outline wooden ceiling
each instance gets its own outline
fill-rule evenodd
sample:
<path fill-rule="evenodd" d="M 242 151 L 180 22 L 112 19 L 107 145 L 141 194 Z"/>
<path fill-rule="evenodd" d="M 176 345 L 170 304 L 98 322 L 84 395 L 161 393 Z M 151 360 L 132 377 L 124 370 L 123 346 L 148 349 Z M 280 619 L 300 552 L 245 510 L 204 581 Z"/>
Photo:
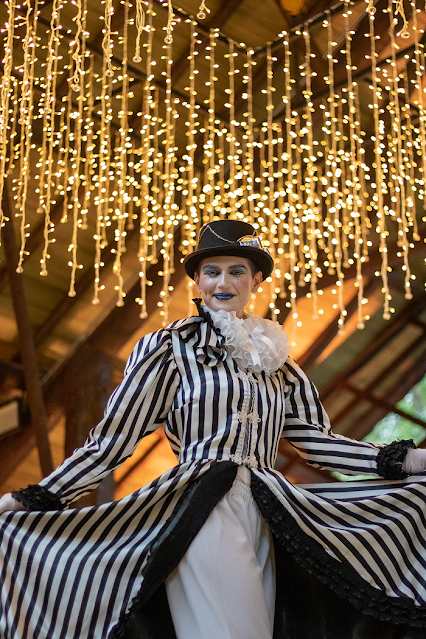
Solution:
<path fill-rule="evenodd" d="M 38 212 L 36 172 L 29 177 L 28 229 L 23 274 L 15 273 L 20 236 L 19 221 L 13 214 L 14 188 L 18 167 L 10 166 L 3 195 L 3 213 L 13 221 L 4 225 L 0 253 L 0 361 L 24 368 L 22 386 L 28 391 L 31 377 L 36 388 L 31 391 L 35 406 L 43 394 L 46 414 L 38 425 L 28 414 L 22 429 L 0 439 L 3 463 L 0 472 L 2 482 L 37 442 L 44 449 L 43 422 L 51 427 L 67 416 L 66 453 L 80 443 L 101 412 L 107 391 L 120 379 L 126 358 L 139 337 L 162 326 L 158 298 L 161 288 L 162 256 L 150 264 L 146 278 L 153 283 L 147 289 L 147 318 L 141 320 L 139 307 L 134 300 L 140 296 L 137 225 L 127 229 L 126 250 L 122 258 L 122 276 L 126 295 L 123 306 L 116 306 L 116 276 L 105 268 L 104 289 L 98 304 L 92 304 L 94 277 L 92 252 L 93 226 L 89 210 L 87 234 L 82 233 L 79 242 L 79 269 L 76 274 L 75 295 L 69 297 L 70 271 L 68 264 L 69 226 L 59 224 L 64 212 L 64 199 L 59 188 L 49 210 L 51 222 L 57 226 L 46 278 L 39 275 L 46 227 Z M 302 324 L 295 336 L 293 354 L 317 383 L 337 431 L 352 437 L 363 437 L 426 372 L 425 225 L 421 204 L 417 216 L 421 238 L 410 250 L 410 267 L 416 278 L 412 286 L 413 299 L 404 297 L 404 278 L 397 242 L 397 226 L 389 231 L 388 257 L 390 269 L 389 283 L 394 311 L 390 320 L 384 320 L 382 282 L 376 274 L 382 262 L 378 248 L 363 267 L 366 307 L 371 317 L 362 331 L 357 330 L 356 266 L 346 267 L 343 296 L 347 314 L 345 333 L 339 332 L 335 275 L 325 273 L 322 281 L 324 313 L 312 322 L 312 304 L 301 281 L 297 286 L 299 319 Z M 253 77 L 254 118 L 260 118 L 265 106 L 266 44 L 272 43 L 275 69 L 283 66 L 282 32 L 290 33 L 295 68 L 304 61 L 303 28 L 309 24 L 312 52 L 312 101 L 318 106 L 328 93 L 327 31 L 323 24 L 325 16 L 333 23 L 336 88 L 347 81 L 344 52 L 344 10 L 350 10 L 353 73 L 359 81 L 361 104 L 366 143 L 366 164 L 374 165 L 373 120 L 366 95 L 371 81 L 371 70 L 366 3 L 362 0 L 348 3 L 284 0 L 207 0 L 208 16 L 197 24 L 199 73 L 208 81 L 209 66 L 206 60 L 209 29 L 217 29 L 224 48 L 229 39 L 253 49 L 257 65 Z M 173 63 L 172 74 L 174 94 L 183 100 L 187 94 L 190 41 L 189 27 L 184 29 L 186 17 L 198 15 L 199 0 L 174 1 Z M 190 296 L 179 253 L 181 227 L 176 226 L 169 322 L 187 315 L 191 311 Z M 93 415 L 80 417 L 73 400 L 87 377 L 80 373 L 83 367 L 105 381 L 90 391 L 102 397 Z M 89 6 L 87 27 L 90 35 L 85 46 L 93 54 L 95 69 L 102 64 L 102 5 Z M 144 64 L 129 63 L 129 109 L 135 114 L 131 123 L 136 130 L 143 102 Z M 389 56 L 390 43 L 387 0 L 374 1 L 376 12 L 377 54 L 380 60 Z M 282 446 L 279 469 L 295 481 L 321 481 L 316 472 L 301 465 L 290 450 Z M 230 120 L 225 107 L 227 72 L 222 63 L 218 70 L 217 110 L 218 117 Z M 403 41 L 397 59 L 410 81 L 416 73 L 409 55 L 414 49 L 412 37 Z M 304 112 L 306 80 L 301 72 L 292 89 L 292 109 Z M 61 30 L 70 42 L 75 34 L 74 10 L 65 1 L 61 16 Z M 124 3 L 115 1 L 112 31 L 123 34 Z M 163 30 L 167 20 L 167 3 L 154 1 L 157 31 Z M 52 16 L 52 1 L 38 2 L 40 24 L 47 29 Z M 277 299 L 281 319 L 292 336 L 294 329 L 286 299 Z M 236 80 L 234 100 L 236 118 L 244 111 L 244 84 Z M 164 79 L 160 63 L 155 73 L 160 103 L 164 98 Z M 177 154 L 184 155 L 186 138 L 184 129 L 176 131 Z M 268 290 L 256 302 L 257 313 L 268 315 Z M 418 97 L 415 88 L 410 92 L 412 119 L 419 118 Z M 422 43 L 426 21 L 424 6 L 419 5 L 417 19 Z M 67 95 L 68 80 L 65 76 L 57 82 L 56 100 Z M 120 129 L 119 100 L 113 106 L 112 128 Z M 274 121 L 283 120 L 286 111 L 282 102 L 274 107 Z M 113 57 L 118 65 L 124 49 L 118 37 Z M 43 130 L 33 127 L 34 147 L 43 142 Z M 106 250 L 103 260 L 106 267 L 113 265 L 115 253 Z M 194 158 L 201 171 L 203 164 L 202 145 Z M 0 8 L 0 23 L 7 21 L 6 4 Z M 208 96 L 208 89 L 196 97 L 202 107 Z M 412 4 L 406 6 L 406 17 L 412 26 Z M 37 148 L 31 152 L 31 163 L 38 164 Z M 147 458 L 144 452 L 136 460 L 139 467 Z M 161 60 L 161 44 L 157 45 L 155 56 Z M 136 2 L 128 10 L 134 19 Z M 119 97 L 122 87 L 118 81 L 115 91 Z M 164 443 L 160 435 L 154 449 Z M 16 30 L 17 47 L 22 31 Z M 82 187 L 76 197 L 85 198 Z"/>

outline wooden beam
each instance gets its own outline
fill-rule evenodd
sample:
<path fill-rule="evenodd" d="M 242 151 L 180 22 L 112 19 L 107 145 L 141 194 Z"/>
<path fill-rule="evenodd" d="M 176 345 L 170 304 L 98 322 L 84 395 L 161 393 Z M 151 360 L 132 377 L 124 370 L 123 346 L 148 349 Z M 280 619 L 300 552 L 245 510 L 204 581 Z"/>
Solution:
<path fill-rule="evenodd" d="M 214 14 L 208 17 L 204 24 L 206 30 L 213 28 L 220 29 L 235 12 L 243 2 L 243 0 L 222 0 L 222 3 L 218 11 Z M 189 64 L 190 47 L 187 48 L 176 62 L 172 65 L 172 83 L 176 83 L 189 68 Z M 209 41 L 208 32 L 206 33 L 200 33 L 199 38 L 205 47 Z"/>
<path fill-rule="evenodd" d="M 94 268 L 87 268 L 77 281 L 75 287 L 76 295 L 73 297 L 66 295 L 51 312 L 41 326 L 36 330 L 34 338 L 36 346 L 39 346 L 46 338 L 50 336 L 52 332 L 60 321 L 64 318 L 79 300 L 82 295 L 94 284 L 95 276 Z M 113 263 L 116 258 L 115 254 L 110 251 L 102 256 L 103 268 L 107 268 Z M 127 231 L 126 239 L 128 241 L 140 231 L 136 224 L 133 228 Z"/>
<path fill-rule="evenodd" d="M 390 320 L 381 333 L 376 337 L 374 341 L 367 346 L 347 367 L 325 385 L 319 389 L 320 394 L 323 401 L 334 392 L 335 388 L 342 382 L 359 370 L 391 340 L 404 327 L 419 315 L 426 307 L 426 299 L 411 300 L 404 309 L 394 320 Z"/>
<path fill-rule="evenodd" d="M 298 359 L 298 363 L 306 372 L 315 365 L 317 359 L 338 333 L 339 329 L 339 323 L 340 313 L 338 313 L 331 322 L 321 334 Z M 345 307 L 347 313 L 345 318 L 346 322 L 358 309 L 358 294 L 356 294 Z M 374 278 L 367 283 L 364 288 L 364 296 L 367 297 L 373 293 L 381 284 L 378 278 Z"/>
<path fill-rule="evenodd" d="M 55 366 L 55 370 L 46 380 L 44 388 L 46 395 L 53 401 L 55 397 L 60 397 L 63 374 L 72 359 L 77 356 L 79 350 L 85 344 L 89 344 L 101 350 L 112 357 L 117 357 L 122 348 L 143 325 L 146 320 L 140 318 L 140 307 L 134 300 L 140 296 L 140 284 L 139 279 L 126 294 L 123 307 L 114 307 L 108 316 L 97 326 L 93 332 L 82 341 L 78 343 L 73 351 Z M 158 275 L 158 270 L 161 270 L 161 261 L 158 265 L 151 265 L 147 271 L 147 279 L 153 282 L 152 286 L 147 287 L 146 304 L 148 316 L 156 310 L 160 292 L 162 288 L 162 277 Z M 183 265 L 180 260 L 182 256 L 177 249 L 180 242 L 180 228 L 175 233 L 174 271 L 171 276 L 170 285 L 175 287 L 186 275 Z"/>
<path fill-rule="evenodd" d="M 42 472 L 45 477 L 53 470 L 53 465 L 47 429 L 47 421 L 41 386 L 40 377 L 30 322 L 28 315 L 22 276 L 16 272 L 19 256 L 16 244 L 13 225 L 13 217 L 10 207 L 7 185 L 5 183 L 2 204 L 4 214 L 7 219 L 2 229 L 3 244 L 17 325 L 22 364 L 23 364 L 27 396 L 36 438 Z"/>
<path fill-rule="evenodd" d="M 378 406 L 386 410 L 386 412 L 393 412 L 406 419 L 421 426 L 426 429 L 426 421 L 416 417 L 408 413 L 397 408 L 395 403 L 386 398 L 379 397 L 365 389 L 359 389 L 348 381 L 344 381 L 338 385 L 356 395 L 358 403 L 361 400 L 366 400 L 370 402 L 374 405 Z M 389 392 L 385 395 L 389 398 Z M 391 395 L 393 399 L 393 392 Z"/>
<path fill-rule="evenodd" d="M 414 340 L 402 353 L 397 353 L 396 360 L 392 360 L 387 366 L 380 370 L 379 374 L 372 380 L 364 390 L 370 393 L 374 393 L 374 391 L 395 369 L 397 361 L 404 361 L 408 359 L 413 351 L 417 349 L 419 345 L 418 341 Z M 353 400 L 342 409 L 338 414 L 333 417 L 333 425 L 335 426 L 341 422 L 356 406 L 360 399 L 356 396 Z M 423 329 L 426 336 L 426 324 Z M 344 380 L 342 385 L 346 384 L 348 380 Z M 387 342 L 382 347 L 388 347 Z M 401 330 L 405 327 L 401 326 Z M 337 387 L 341 387 L 339 383 Z"/>
<path fill-rule="evenodd" d="M 26 250 L 29 254 L 24 256 L 24 263 L 44 242 L 44 237 L 45 221 L 42 219 L 30 235 L 26 242 Z M 58 224 L 62 216 L 64 199 L 62 195 L 50 211 L 50 219 L 53 224 Z M 8 285 L 8 272 L 6 268 L 0 268 L 0 292 Z M 84 187 L 80 186 L 78 193 L 78 197 L 80 198 L 84 192 Z"/>
<path fill-rule="evenodd" d="M 408 370 L 404 370 L 404 373 L 386 393 L 382 399 L 391 403 L 400 401 L 426 374 L 426 352 L 424 352 L 413 364 Z M 367 410 L 366 410 L 362 416 L 358 416 L 355 425 L 351 428 L 345 429 L 345 435 L 361 439 L 371 432 L 372 428 L 383 418 L 390 412 L 388 407 L 383 405 L 375 404 Z"/>
<path fill-rule="evenodd" d="M 91 341 L 103 350 L 111 355 L 116 356 L 126 342 L 131 339 L 135 332 L 139 331 L 145 320 L 140 318 L 140 307 L 134 300 L 140 296 L 140 284 L 138 280 L 127 294 L 124 307 L 115 307 L 105 320 L 94 332 L 91 337 Z M 146 305 L 148 316 L 158 308 L 159 295 L 163 285 L 162 277 L 158 275 L 158 270 L 162 270 L 160 261 L 158 265 L 153 265 L 148 269 L 147 278 L 154 283 L 147 289 Z M 180 261 L 181 255 L 177 248 L 180 242 L 180 232 L 176 234 L 174 257 L 174 270 L 169 284 L 174 287 L 187 276 L 183 265 Z"/>

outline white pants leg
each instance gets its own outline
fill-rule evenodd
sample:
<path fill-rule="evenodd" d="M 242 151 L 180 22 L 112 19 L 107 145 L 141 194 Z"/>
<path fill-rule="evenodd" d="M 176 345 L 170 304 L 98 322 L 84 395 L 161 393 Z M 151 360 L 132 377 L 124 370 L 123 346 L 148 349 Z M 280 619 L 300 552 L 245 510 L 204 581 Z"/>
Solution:
<path fill-rule="evenodd" d="M 249 487 L 238 478 L 246 479 L 243 468 L 238 475 L 231 489 L 212 512 L 176 569 L 166 581 L 166 589 L 171 613 L 178 639 L 272 639 L 275 598 L 275 570 L 272 540 L 268 526 L 261 516 L 255 504 Z"/>

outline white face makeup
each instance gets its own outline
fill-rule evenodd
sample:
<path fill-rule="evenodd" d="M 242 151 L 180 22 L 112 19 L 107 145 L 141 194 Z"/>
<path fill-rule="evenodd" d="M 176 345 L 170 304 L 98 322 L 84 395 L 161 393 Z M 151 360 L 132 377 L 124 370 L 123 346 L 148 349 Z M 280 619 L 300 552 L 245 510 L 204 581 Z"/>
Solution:
<path fill-rule="evenodd" d="M 196 288 L 201 295 L 207 307 L 214 311 L 224 310 L 229 311 L 235 311 L 238 318 L 243 317 L 244 309 L 249 302 L 251 293 L 256 292 L 262 280 L 262 273 L 258 272 L 253 278 L 251 271 L 249 259 L 233 256 L 216 256 L 202 260 L 200 267 L 194 277 Z"/>

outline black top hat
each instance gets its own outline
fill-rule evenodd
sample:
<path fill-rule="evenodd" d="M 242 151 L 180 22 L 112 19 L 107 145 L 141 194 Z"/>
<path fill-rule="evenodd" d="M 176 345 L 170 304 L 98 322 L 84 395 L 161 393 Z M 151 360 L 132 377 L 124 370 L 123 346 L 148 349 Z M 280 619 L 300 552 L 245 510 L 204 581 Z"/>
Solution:
<path fill-rule="evenodd" d="M 258 267 L 265 280 L 272 272 L 275 263 L 268 250 L 262 246 L 261 238 L 257 236 L 256 230 L 249 224 L 238 220 L 223 219 L 206 224 L 201 230 L 197 250 L 187 255 L 184 259 L 185 271 L 194 280 L 194 274 L 200 261 L 208 257 L 227 255 L 244 257 L 252 260 Z"/>

